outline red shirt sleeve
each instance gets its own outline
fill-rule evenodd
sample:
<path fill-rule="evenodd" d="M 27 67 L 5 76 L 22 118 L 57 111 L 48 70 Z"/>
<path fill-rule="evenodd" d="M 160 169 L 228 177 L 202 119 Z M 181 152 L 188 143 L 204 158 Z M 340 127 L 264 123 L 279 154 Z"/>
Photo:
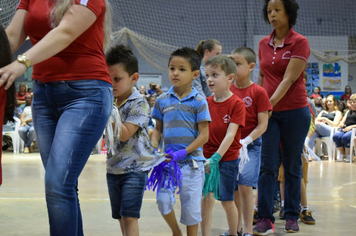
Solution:
<path fill-rule="evenodd" d="M 291 58 L 298 58 L 303 60 L 307 62 L 310 54 L 310 49 L 308 41 L 304 36 L 303 38 L 299 38 L 295 43 L 295 44 L 291 53 Z"/>
<path fill-rule="evenodd" d="M 29 0 L 21 0 L 17 8 L 18 9 L 28 10 L 29 2 Z"/>

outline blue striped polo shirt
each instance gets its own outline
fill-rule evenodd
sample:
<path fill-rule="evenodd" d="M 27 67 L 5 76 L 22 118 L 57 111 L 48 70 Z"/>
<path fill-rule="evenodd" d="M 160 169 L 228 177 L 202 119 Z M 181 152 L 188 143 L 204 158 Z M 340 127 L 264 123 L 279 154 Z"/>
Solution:
<path fill-rule="evenodd" d="M 206 121 L 210 122 L 211 120 L 206 99 L 201 96 L 194 87 L 192 91 L 189 95 L 180 100 L 175 94 L 172 86 L 167 92 L 159 96 L 154 106 L 152 113 L 152 117 L 155 119 L 163 122 L 163 130 L 164 148 L 166 151 L 169 147 L 174 151 L 184 149 L 197 138 L 199 134 L 198 123 Z M 189 154 L 184 160 L 192 159 L 197 160 L 205 160 L 202 150 L 202 146 Z"/>

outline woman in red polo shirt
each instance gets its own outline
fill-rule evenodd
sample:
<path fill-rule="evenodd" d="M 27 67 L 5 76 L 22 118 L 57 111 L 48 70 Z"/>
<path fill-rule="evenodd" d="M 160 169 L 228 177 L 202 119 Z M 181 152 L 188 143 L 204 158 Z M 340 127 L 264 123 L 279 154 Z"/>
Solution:
<path fill-rule="evenodd" d="M 112 110 L 113 95 L 111 81 L 107 68 L 103 46 L 108 44 L 110 32 L 110 8 L 107 0 L 53 0 L 49 1 L 29 0 L 21 0 L 14 16 L 6 31 L 13 52 L 29 37 L 33 46 L 13 62 L 7 66 L 0 68 L 0 87 L 5 85 L 5 89 L 9 88 L 16 78 L 23 74 L 29 66 L 34 65 L 32 77 L 35 81 L 32 108 L 33 122 L 43 164 L 46 172 L 45 177 L 45 186 L 46 198 L 50 227 L 50 235 L 67 236 L 83 235 L 82 221 L 77 190 L 78 178 L 93 149 L 103 132 Z"/>
<path fill-rule="evenodd" d="M 273 111 L 269 120 L 268 127 L 262 138 L 261 168 L 258 186 L 258 220 L 254 230 L 255 235 L 266 235 L 274 232 L 273 224 L 275 219 L 273 215 L 273 206 L 276 182 L 275 171 L 277 167 L 279 148 L 280 142 L 283 150 L 283 163 L 285 174 L 285 216 L 286 222 L 285 231 L 290 232 L 300 231 L 297 222 L 299 215 L 298 208 L 301 194 L 300 192 L 302 168 L 302 161 L 301 156 L 304 143 L 309 127 L 311 118 L 303 81 L 304 69 L 310 53 L 310 49 L 307 39 L 293 30 L 292 26 L 296 24 L 298 5 L 295 0 L 265 0 L 263 11 L 265 21 L 273 26 L 274 30 L 271 34 L 260 41 L 258 54 L 260 62 L 259 84 L 265 88 L 269 96 Z"/>

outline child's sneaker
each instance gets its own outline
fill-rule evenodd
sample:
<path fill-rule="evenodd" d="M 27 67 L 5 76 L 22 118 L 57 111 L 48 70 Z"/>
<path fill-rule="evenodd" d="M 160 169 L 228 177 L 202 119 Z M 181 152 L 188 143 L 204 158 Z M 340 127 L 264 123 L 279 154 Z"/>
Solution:
<path fill-rule="evenodd" d="M 279 213 L 279 219 L 284 219 L 284 207 L 281 207 L 281 209 Z"/>
<path fill-rule="evenodd" d="M 266 235 L 274 233 L 274 225 L 271 221 L 270 219 L 266 218 L 260 218 L 262 219 L 258 219 L 256 225 L 253 230 L 254 235 Z"/>
<path fill-rule="evenodd" d="M 228 230 L 224 233 L 219 235 L 222 236 L 229 236 L 230 234 L 229 230 Z M 237 233 L 237 236 L 242 236 L 243 231 L 242 227 L 240 231 L 240 232 Z"/>
<path fill-rule="evenodd" d="M 300 214 L 300 219 L 303 223 L 311 225 L 314 225 L 315 223 L 315 219 L 313 218 L 311 213 L 313 212 L 311 211 L 303 210 L 305 211 L 301 211 Z"/>
<path fill-rule="evenodd" d="M 299 231 L 299 227 L 297 221 L 298 220 L 294 220 L 288 219 L 287 221 L 286 219 L 286 223 L 284 231 L 290 233 L 300 232 Z"/>
<path fill-rule="evenodd" d="M 258 211 L 256 210 L 254 210 L 253 219 L 253 224 L 254 226 L 257 222 L 258 218 Z"/>

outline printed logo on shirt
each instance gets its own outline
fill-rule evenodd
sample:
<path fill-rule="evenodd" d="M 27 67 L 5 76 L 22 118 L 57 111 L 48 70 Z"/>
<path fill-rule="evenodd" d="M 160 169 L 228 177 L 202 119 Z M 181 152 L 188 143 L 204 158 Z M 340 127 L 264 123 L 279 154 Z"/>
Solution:
<path fill-rule="evenodd" d="M 223 118 L 224 122 L 225 123 L 229 123 L 230 117 L 227 113 Z"/>
<path fill-rule="evenodd" d="M 243 98 L 243 103 L 244 101 L 245 105 L 246 108 L 251 106 L 252 104 L 252 98 L 251 98 L 247 96 L 248 97 Z"/>
<path fill-rule="evenodd" d="M 291 52 L 290 51 L 286 51 L 282 56 L 282 59 L 291 59 Z"/>
<path fill-rule="evenodd" d="M 170 105 L 163 108 L 163 114 L 164 114 L 168 112 L 176 110 L 175 109 L 175 104 L 171 105 Z"/>

